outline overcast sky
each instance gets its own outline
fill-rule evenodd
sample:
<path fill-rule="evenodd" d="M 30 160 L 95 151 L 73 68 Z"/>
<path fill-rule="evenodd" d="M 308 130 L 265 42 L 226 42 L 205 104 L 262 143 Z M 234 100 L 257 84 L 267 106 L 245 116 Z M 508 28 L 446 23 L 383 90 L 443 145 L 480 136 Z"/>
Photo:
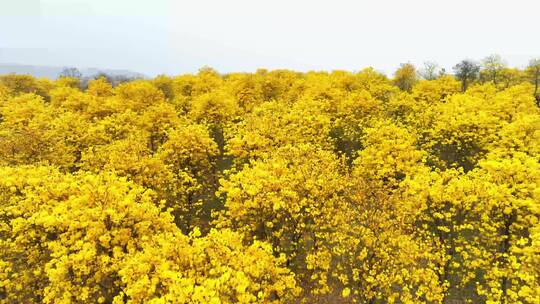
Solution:
<path fill-rule="evenodd" d="M 151 76 L 162 73 L 177 74 L 196 71 L 204 65 L 212 66 L 222 72 L 241 71 L 253 71 L 261 67 L 270 69 L 285 68 L 300 70 L 331 70 L 336 69 L 357 70 L 369 66 L 390 74 L 403 62 L 411 62 L 420 66 L 425 60 L 435 61 L 448 70 L 462 58 L 480 59 L 494 53 L 502 55 L 511 66 L 524 66 L 530 58 L 540 56 L 539 22 L 540 0 L 456 0 L 450 1 L 428 0 L 331 0 L 326 1 L 306 0 L 43 0 L 0 0 L 0 63 L 128 69 Z"/>

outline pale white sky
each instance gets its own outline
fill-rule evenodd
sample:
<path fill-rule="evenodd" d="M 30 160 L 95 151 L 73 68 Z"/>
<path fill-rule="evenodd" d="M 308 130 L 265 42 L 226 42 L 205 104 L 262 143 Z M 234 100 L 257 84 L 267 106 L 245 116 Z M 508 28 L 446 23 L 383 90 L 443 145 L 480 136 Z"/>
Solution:
<path fill-rule="evenodd" d="M 494 53 L 500 54 L 513 66 L 524 66 L 531 57 L 540 57 L 540 41 L 538 37 L 540 0 L 455 0 L 451 1 L 429 0 L 335 0 L 329 1 L 305 0 L 115 0 L 0 0 L 0 63 L 129 69 L 152 76 L 160 73 L 175 74 L 195 71 L 202 66 L 209 65 L 222 72 L 241 71 L 253 71 L 260 67 L 305 70 L 359 69 L 370 66 L 390 74 L 403 62 L 411 62 L 420 66 L 426 60 L 436 61 L 450 72 L 452 66 L 463 58 L 479 59 Z"/>

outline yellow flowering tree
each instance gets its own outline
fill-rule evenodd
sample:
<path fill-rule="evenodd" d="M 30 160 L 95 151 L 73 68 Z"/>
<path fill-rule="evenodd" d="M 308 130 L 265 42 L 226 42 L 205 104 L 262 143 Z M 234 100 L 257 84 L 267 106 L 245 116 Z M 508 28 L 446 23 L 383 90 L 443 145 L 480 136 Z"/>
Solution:
<path fill-rule="evenodd" d="M 309 279 L 306 267 L 306 255 L 318 246 L 318 231 L 323 231 L 332 225 L 331 218 L 339 214 L 343 202 L 339 193 L 344 191 L 344 185 L 340 173 L 340 162 L 332 153 L 316 149 L 314 146 L 304 144 L 297 146 L 284 146 L 270 156 L 256 161 L 222 181 L 220 191 L 225 197 L 224 209 L 218 221 L 218 226 L 230 227 L 242 232 L 250 239 L 257 239 L 270 242 L 276 254 L 283 254 L 287 260 L 287 266 L 303 277 Z"/>
<path fill-rule="evenodd" d="M 293 274 L 281 265 L 283 261 L 273 257 L 268 244 L 257 242 L 245 246 L 239 235 L 229 231 L 214 231 L 202 238 L 196 228 L 190 236 L 183 235 L 173 222 L 170 214 L 161 212 L 155 205 L 153 192 L 109 173 L 65 175 L 50 167 L 22 167 L 16 168 L 0 168 L 1 209 L 0 276 L 2 282 L 0 289 L 1 301 L 6 303 L 19 302 L 67 303 L 80 302 L 115 303 L 169 302 L 180 303 L 225 303 L 232 302 L 251 303 L 255 301 L 281 303 L 294 297 L 299 292 Z"/>
<path fill-rule="evenodd" d="M 203 238 L 196 229 L 190 236 L 169 233 L 157 235 L 143 244 L 144 250 L 130 257 L 118 273 L 125 287 L 119 296 L 115 297 L 115 303 L 286 303 L 294 299 L 301 291 L 296 285 L 294 274 L 283 266 L 283 259 L 273 257 L 271 245 L 257 241 L 248 246 L 244 244 L 241 235 L 228 230 L 213 230 Z"/>

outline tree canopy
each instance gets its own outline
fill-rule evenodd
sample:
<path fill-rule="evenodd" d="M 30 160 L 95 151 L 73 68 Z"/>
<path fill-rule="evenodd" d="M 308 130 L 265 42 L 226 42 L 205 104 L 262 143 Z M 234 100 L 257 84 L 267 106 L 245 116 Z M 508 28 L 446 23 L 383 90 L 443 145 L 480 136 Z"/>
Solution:
<path fill-rule="evenodd" d="M 355 72 L 342 71 L 302 73 L 284 70 L 223 74 L 207 67 L 194 74 L 112 83 L 105 76 L 89 81 L 86 87 L 77 83 L 72 71 L 57 80 L 39 79 L 26 75 L 0 75 L 0 303 L 532 303 L 540 303 L 540 109 L 536 100 L 539 72 L 535 60 L 524 70 L 509 68 L 495 55 L 478 64 L 466 60 L 455 66 L 456 76 L 436 72 L 436 65 L 429 63 L 421 80 L 412 64 L 403 64 L 392 79 L 370 68 Z"/>

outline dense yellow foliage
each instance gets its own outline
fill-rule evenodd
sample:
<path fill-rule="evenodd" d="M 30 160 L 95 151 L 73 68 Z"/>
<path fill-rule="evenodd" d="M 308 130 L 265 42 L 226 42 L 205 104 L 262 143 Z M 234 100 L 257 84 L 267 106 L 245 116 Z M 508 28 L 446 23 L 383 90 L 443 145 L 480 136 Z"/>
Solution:
<path fill-rule="evenodd" d="M 413 65 L 405 64 L 391 79 L 369 68 L 356 73 L 342 71 L 299 73 L 283 70 L 222 75 L 207 67 L 196 74 L 131 81 L 113 87 L 104 77 L 90 81 L 82 88 L 79 79 L 64 77 L 54 81 L 22 75 L 0 76 L 0 303 L 482 303 L 540 303 L 540 110 L 534 97 L 536 89 L 525 72 L 510 68 L 487 70 L 464 93 L 460 82 L 448 74 L 433 80 L 418 80 Z"/>

